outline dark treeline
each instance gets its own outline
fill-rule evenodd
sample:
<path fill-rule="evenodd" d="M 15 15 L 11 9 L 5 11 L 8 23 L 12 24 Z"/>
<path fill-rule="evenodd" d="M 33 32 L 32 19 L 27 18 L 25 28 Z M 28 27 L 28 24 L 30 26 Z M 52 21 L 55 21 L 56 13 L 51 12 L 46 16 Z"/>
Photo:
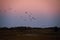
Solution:
<path fill-rule="evenodd" d="M 37 29 L 50 29 L 55 31 L 56 33 L 60 28 L 60 27 L 54 26 L 56 27 L 52 27 L 44 28 L 35 28 L 23 26 L 18 26 L 20 27 L 10 27 L 12 28 L 4 27 L 0 28 L 0 30 L 26 30 Z"/>

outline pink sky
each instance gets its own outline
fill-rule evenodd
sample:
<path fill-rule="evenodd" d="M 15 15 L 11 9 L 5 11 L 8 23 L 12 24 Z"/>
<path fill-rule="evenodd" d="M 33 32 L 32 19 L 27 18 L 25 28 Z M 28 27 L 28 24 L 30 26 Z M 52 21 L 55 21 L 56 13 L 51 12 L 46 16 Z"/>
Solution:
<path fill-rule="evenodd" d="M 25 11 L 26 10 L 33 11 L 37 11 L 41 12 L 39 11 L 51 12 L 55 12 L 57 9 L 58 5 L 58 1 L 56 0 L 1 0 L 1 6 L 2 10 L 6 10 L 10 11 L 7 9 L 12 8 L 14 10 L 15 8 L 15 10 L 20 12 L 21 11 Z M 29 9 L 30 9 L 31 10 L 29 10 Z"/>
<path fill-rule="evenodd" d="M 58 7 L 59 3 L 59 1 L 57 0 L 0 0 L 0 2 L 1 8 L 0 6 L 2 13 L 3 11 L 3 14 L 7 16 L 7 15 L 14 16 L 12 15 L 20 16 L 21 16 L 21 15 L 25 17 L 24 14 L 25 16 L 25 11 L 31 12 L 33 16 L 37 18 L 37 17 L 41 18 L 39 17 L 44 18 L 44 17 L 50 19 L 54 18 L 54 16 L 58 14 L 59 5 Z"/>

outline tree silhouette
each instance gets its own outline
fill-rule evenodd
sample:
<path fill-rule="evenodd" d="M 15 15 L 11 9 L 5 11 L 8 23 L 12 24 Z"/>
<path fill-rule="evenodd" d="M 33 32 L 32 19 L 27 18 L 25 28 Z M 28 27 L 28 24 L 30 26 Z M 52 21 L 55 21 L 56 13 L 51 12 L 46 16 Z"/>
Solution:
<path fill-rule="evenodd" d="M 56 32 L 58 31 L 58 27 L 56 25 L 54 28 L 55 33 Z"/>

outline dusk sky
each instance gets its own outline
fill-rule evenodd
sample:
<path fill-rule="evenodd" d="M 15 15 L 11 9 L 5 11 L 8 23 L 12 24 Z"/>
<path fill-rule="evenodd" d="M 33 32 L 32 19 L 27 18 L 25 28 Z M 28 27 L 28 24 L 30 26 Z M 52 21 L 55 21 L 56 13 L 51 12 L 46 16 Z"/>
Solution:
<path fill-rule="evenodd" d="M 59 3 L 60 1 L 58 0 L 0 0 L 0 15 L 1 13 L 0 17 L 1 21 L 0 19 L 0 25 L 3 26 L 10 26 L 8 27 L 15 26 L 25 26 L 38 27 L 45 27 L 56 26 L 60 26 L 60 20 L 59 22 L 60 18 L 59 20 L 60 15 L 59 10 Z"/>

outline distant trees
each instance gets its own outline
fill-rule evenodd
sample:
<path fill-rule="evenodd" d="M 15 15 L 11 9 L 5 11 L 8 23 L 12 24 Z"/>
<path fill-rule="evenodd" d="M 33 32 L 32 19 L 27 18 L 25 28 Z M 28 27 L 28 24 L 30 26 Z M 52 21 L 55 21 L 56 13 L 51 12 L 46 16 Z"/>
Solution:
<path fill-rule="evenodd" d="M 5 30 L 9 29 L 6 27 L 1 27 L 0 29 Z"/>
<path fill-rule="evenodd" d="M 55 33 L 56 32 L 60 29 L 56 26 L 54 28 Z"/>
<path fill-rule="evenodd" d="M 55 32 L 59 31 L 60 27 L 59 29 L 57 26 L 45 28 L 34 28 L 23 26 L 19 26 L 17 27 L 13 27 L 9 28 L 5 27 L 0 28 L 0 30 L 27 30 L 36 29 L 40 29 L 38 30 L 43 29 L 50 29 L 54 31 Z"/>
<path fill-rule="evenodd" d="M 59 28 L 57 26 L 51 27 L 50 27 L 46 29 L 51 29 L 55 32 L 59 31 L 60 28 Z"/>

